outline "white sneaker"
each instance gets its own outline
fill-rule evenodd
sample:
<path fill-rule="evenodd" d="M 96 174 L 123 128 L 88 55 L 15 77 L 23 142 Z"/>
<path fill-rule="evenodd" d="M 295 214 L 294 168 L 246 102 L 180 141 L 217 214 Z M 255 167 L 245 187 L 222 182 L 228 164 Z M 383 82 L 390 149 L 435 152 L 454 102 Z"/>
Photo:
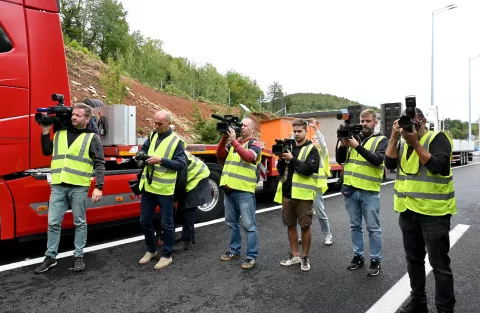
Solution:
<path fill-rule="evenodd" d="M 283 260 L 279 263 L 283 266 L 289 266 L 294 264 L 298 264 L 301 263 L 301 258 L 298 256 L 294 256 L 291 254 L 289 254 L 289 258 Z"/>
<path fill-rule="evenodd" d="M 309 258 L 307 257 L 303 257 L 301 260 L 301 270 L 304 271 L 309 271 L 310 269 L 310 265 Z"/>
<path fill-rule="evenodd" d="M 157 252 L 153 253 L 147 252 L 146 253 L 143 258 L 139 261 L 139 264 L 145 264 L 151 261 L 151 259 L 157 257 Z"/>
<path fill-rule="evenodd" d="M 161 257 L 159 262 L 154 266 L 154 269 L 161 269 L 166 267 L 173 262 L 172 257 L 167 258 L 163 257 Z"/>
<path fill-rule="evenodd" d="M 332 245 L 333 241 L 333 236 L 331 235 L 327 235 L 325 239 L 325 245 L 330 246 L 328 245 Z"/>

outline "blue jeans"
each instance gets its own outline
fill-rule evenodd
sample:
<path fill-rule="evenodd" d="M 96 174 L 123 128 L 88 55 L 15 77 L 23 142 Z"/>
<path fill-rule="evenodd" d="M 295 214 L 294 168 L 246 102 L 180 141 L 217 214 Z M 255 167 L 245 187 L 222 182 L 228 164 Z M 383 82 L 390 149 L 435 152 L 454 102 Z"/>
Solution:
<path fill-rule="evenodd" d="M 61 227 L 66 211 L 71 207 L 75 228 L 75 236 L 74 243 L 75 247 L 74 252 L 74 257 L 82 257 L 84 253 L 83 250 L 86 244 L 87 238 L 87 229 L 86 216 L 87 198 L 89 187 L 55 184 L 51 186 L 51 192 L 48 211 L 48 217 L 47 250 L 45 255 L 52 258 L 56 258 L 61 234 Z"/>
<path fill-rule="evenodd" d="M 161 222 L 161 226 L 163 233 L 162 240 L 163 238 L 163 246 L 162 257 L 169 258 L 172 254 L 175 234 L 174 223 L 174 211 L 173 204 L 174 206 L 173 196 L 167 196 L 154 194 L 143 190 L 141 198 L 141 202 L 140 223 L 142 227 L 148 252 L 153 253 L 157 252 L 157 242 L 153 222 L 154 215 L 157 204 L 160 208 Z"/>
<path fill-rule="evenodd" d="M 369 234 L 370 254 L 370 259 L 382 260 L 381 252 L 382 248 L 382 234 L 379 215 L 380 211 L 380 194 L 377 192 L 362 190 L 357 190 L 348 197 L 345 197 L 345 204 L 350 220 L 351 237 L 353 248 L 353 252 L 358 255 L 364 256 L 364 246 L 363 223 L 362 216 L 365 220 L 366 228 Z"/>
<path fill-rule="evenodd" d="M 241 243 L 240 222 L 246 234 L 246 241 L 247 245 L 246 252 L 246 258 L 251 259 L 256 259 L 258 255 L 258 236 L 256 226 L 256 218 L 255 214 L 256 206 L 255 195 L 252 193 L 233 190 L 225 194 L 224 207 L 225 205 L 225 218 L 226 224 L 229 228 L 230 232 L 230 237 L 229 244 L 231 253 L 237 255 L 241 254 Z"/>
<path fill-rule="evenodd" d="M 328 218 L 325 212 L 325 206 L 324 202 L 323 195 L 321 192 L 317 192 L 316 196 L 313 202 L 313 207 L 318 217 L 320 224 L 321 230 L 324 235 L 331 235 L 330 227 L 329 223 Z"/>
<path fill-rule="evenodd" d="M 404 249 L 406 253 L 407 265 L 407 270 L 409 275 L 412 292 L 412 298 L 420 300 L 426 300 L 425 287 L 426 282 L 425 267 L 425 258 L 426 254 L 425 247 L 428 252 L 429 260 L 432 267 L 435 280 L 435 304 L 438 312 L 453 312 L 455 303 L 453 274 L 450 265 L 450 259 L 448 255 L 450 247 L 449 232 L 451 215 L 439 216 L 430 216 L 424 215 L 408 210 L 399 214 L 399 223 L 403 236 Z"/>

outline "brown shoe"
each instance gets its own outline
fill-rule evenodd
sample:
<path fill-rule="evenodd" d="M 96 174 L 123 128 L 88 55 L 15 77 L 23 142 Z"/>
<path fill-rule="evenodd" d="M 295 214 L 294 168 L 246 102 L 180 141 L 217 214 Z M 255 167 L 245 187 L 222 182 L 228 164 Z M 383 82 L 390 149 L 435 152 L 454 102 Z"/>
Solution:
<path fill-rule="evenodd" d="M 229 261 L 235 259 L 239 259 L 240 257 L 240 256 L 238 253 L 237 255 L 233 254 L 229 251 L 228 251 L 223 255 L 222 255 L 220 259 L 223 261 Z"/>

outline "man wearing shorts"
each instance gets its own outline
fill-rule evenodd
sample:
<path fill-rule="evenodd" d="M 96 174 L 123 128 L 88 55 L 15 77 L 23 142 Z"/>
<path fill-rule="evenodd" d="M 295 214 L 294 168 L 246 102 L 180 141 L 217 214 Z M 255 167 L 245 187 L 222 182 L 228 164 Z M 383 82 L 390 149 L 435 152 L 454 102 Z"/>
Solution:
<path fill-rule="evenodd" d="M 280 156 L 277 166 L 281 178 L 275 197 L 275 201 L 282 204 L 282 218 L 284 225 L 288 227 L 288 235 L 291 251 L 288 257 L 279 263 L 283 266 L 288 266 L 301 263 L 301 269 L 307 272 L 310 268 L 310 261 L 308 256 L 311 240 L 311 233 L 310 226 L 312 222 L 313 210 L 312 205 L 316 195 L 320 156 L 318 151 L 314 146 L 311 141 L 306 140 L 307 122 L 301 119 L 297 119 L 293 121 L 293 131 L 296 144 Z M 298 249 L 298 242 L 297 223 L 301 226 L 302 248 L 302 257 L 300 257 Z"/>

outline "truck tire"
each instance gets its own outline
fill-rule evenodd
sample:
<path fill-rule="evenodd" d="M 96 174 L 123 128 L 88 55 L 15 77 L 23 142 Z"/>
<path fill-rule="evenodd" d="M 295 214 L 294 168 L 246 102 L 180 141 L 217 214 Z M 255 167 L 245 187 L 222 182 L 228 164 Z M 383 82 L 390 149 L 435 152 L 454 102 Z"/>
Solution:
<path fill-rule="evenodd" d="M 219 186 L 222 172 L 222 168 L 220 165 L 212 163 L 206 163 L 206 164 L 210 171 L 209 182 L 211 189 L 212 198 L 210 202 L 202 206 L 197 207 L 196 218 L 197 222 L 206 222 L 214 219 L 220 216 L 224 209 L 224 194 L 223 190 Z"/>
<path fill-rule="evenodd" d="M 100 107 L 106 106 L 105 105 L 101 100 L 95 99 L 86 99 L 82 101 L 84 102 L 83 103 L 88 105 L 93 108 Z"/>

